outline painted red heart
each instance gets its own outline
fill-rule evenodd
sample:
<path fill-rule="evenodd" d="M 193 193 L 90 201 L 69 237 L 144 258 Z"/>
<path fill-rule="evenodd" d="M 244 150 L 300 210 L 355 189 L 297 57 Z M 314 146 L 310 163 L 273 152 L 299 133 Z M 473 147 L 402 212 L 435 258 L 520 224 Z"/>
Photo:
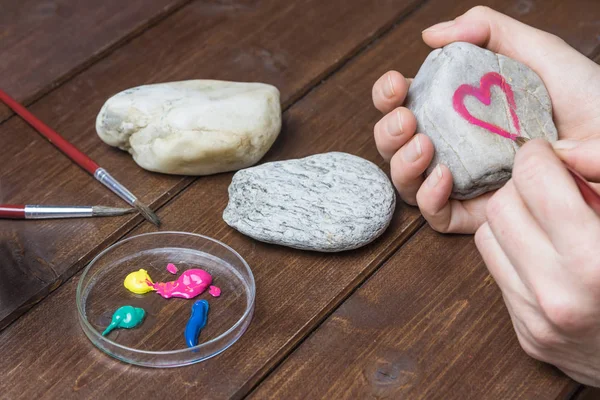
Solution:
<path fill-rule="evenodd" d="M 495 72 L 489 72 L 480 79 L 480 88 L 466 84 L 461 85 L 455 92 L 453 96 L 453 107 L 458 113 L 470 123 L 481 127 L 491 132 L 510 139 L 514 140 L 520 135 L 520 128 L 519 119 L 516 113 L 516 106 L 512 89 L 503 76 Z M 488 122 L 476 118 L 470 114 L 465 105 L 464 100 L 466 96 L 474 96 L 482 103 L 488 107 L 491 103 L 491 86 L 498 85 L 505 94 L 514 126 L 518 134 L 516 135 Z"/>

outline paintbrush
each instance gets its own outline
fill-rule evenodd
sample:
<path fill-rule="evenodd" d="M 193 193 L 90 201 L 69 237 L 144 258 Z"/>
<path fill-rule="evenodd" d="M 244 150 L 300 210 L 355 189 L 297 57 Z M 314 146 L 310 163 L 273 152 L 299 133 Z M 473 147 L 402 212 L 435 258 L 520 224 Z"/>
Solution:
<path fill-rule="evenodd" d="M 563 161 L 563 163 L 567 169 L 573 177 L 580 191 L 582 196 L 588 205 L 598 214 L 600 214 L 600 194 L 587 182 L 583 176 L 569 166 Z M 517 145 L 521 147 L 531 139 L 519 136 L 514 139 Z"/>
<path fill-rule="evenodd" d="M 133 212 L 134 208 L 119 208 L 99 206 L 55 206 L 33 205 L 22 205 L 0 204 L 0 219 L 43 219 L 66 218 L 92 217 L 103 216 L 119 216 Z"/>
<path fill-rule="evenodd" d="M 70 143 L 60 135 L 45 124 L 15 100 L 8 95 L 4 91 L 0 90 L 0 99 L 10 108 L 21 117 L 67 156 L 74 162 L 93 176 L 104 185 L 132 206 L 136 208 L 144 218 L 157 226 L 160 226 L 160 220 L 150 208 L 143 203 L 125 187 L 121 184 L 104 169 Z"/>

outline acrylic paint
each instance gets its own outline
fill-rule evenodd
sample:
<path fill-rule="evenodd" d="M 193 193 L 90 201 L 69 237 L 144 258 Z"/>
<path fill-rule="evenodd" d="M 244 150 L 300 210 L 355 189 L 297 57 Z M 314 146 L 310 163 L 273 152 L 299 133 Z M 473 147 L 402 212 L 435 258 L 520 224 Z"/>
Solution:
<path fill-rule="evenodd" d="M 152 286 L 153 282 L 145 269 L 141 269 L 139 270 L 128 274 L 124 281 L 124 286 L 130 291 L 137 294 L 142 294 L 147 293 L 154 290 Z"/>
<path fill-rule="evenodd" d="M 102 334 L 104 336 L 108 335 L 112 330 L 120 328 L 130 329 L 139 326 L 142 322 L 145 316 L 145 310 L 141 308 L 137 308 L 132 306 L 127 305 L 119 308 L 114 312 L 110 325 L 106 328 Z"/>
<path fill-rule="evenodd" d="M 167 271 L 172 274 L 177 274 L 178 270 L 176 266 L 172 263 L 168 263 L 166 267 Z"/>
<path fill-rule="evenodd" d="M 461 85 L 455 92 L 453 96 L 453 107 L 460 115 L 470 123 L 481 127 L 500 136 L 514 140 L 520 135 L 520 126 L 519 119 L 516 113 L 516 106 L 513 92 L 511 87 L 506 81 L 504 77 L 495 72 L 491 72 L 484 75 L 481 79 L 479 88 L 466 84 Z M 483 121 L 472 116 L 465 106 L 464 102 L 465 96 L 472 96 L 476 98 L 485 105 L 489 106 L 491 102 L 491 87 L 494 85 L 500 87 L 506 97 L 513 124 L 517 134 L 512 134 L 501 128 L 488 122 Z"/>
<path fill-rule="evenodd" d="M 221 290 L 219 287 L 213 286 L 211 285 L 209 288 L 209 294 L 214 297 L 219 297 L 221 294 Z"/>
<path fill-rule="evenodd" d="M 200 269 L 190 269 L 183 272 L 176 281 L 162 282 L 155 283 L 151 285 L 158 294 L 165 298 L 175 297 L 189 299 L 196 297 L 207 289 L 212 282 L 212 276 L 207 272 Z"/>
<path fill-rule="evenodd" d="M 185 340 L 188 347 L 193 347 L 198 345 L 198 338 L 201 331 L 206 325 L 209 308 L 209 303 L 205 300 L 198 300 L 193 304 L 192 308 L 191 315 L 186 325 L 184 333 Z"/>

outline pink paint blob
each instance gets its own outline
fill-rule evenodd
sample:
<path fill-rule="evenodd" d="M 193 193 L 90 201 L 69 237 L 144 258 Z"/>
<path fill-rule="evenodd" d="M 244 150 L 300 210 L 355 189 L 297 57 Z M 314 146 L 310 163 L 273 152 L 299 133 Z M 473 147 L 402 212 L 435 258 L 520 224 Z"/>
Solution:
<path fill-rule="evenodd" d="M 168 263 L 166 267 L 167 271 L 172 274 L 176 274 L 178 271 L 177 267 L 172 263 Z"/>
<path fill-rule="evenodd" d="M 518 134 L 520 134 L 520 125 L 518 117 L 516 113 L 516 106 L 512 89 L 503 76 L 495 72 L 491 72 L 484 75 L 481 79 L 479 88 L 466 84 L 461 85 L 455 92 L 453 96 L 453 107 L 460 115 L 470 123 L 481 127 L 491 132 L 510 139 L 514 140 L 520 135 L 515 135 L 493 124 L 478 119 L 471 115 L 464 104 L 464 100 L 466 96 L 474 96 L 484 105 L 489 106 L 491 102 L 491 86 L 495 85 L 499 86 L 505 95 L 508 103 L 513 124 Z"/>
<path fill-rule="evenodd" d="M 176 281 L 162 282 L 155 283 L 151 285 L 161 297 L 168 298 L 175 297 L 189 299 L 196 297 L 207 289 L 212 282 L 212 276 L 206 271 L 199 269 L 190 269 L 183 272 Z"/>
<path fill-rule="evenodd" d="M 214 297 L 219 297 L 221 294 L 221 290 L 219 287 L 213 286 L 211 285 L 209 288 L 209 294 Z"/>

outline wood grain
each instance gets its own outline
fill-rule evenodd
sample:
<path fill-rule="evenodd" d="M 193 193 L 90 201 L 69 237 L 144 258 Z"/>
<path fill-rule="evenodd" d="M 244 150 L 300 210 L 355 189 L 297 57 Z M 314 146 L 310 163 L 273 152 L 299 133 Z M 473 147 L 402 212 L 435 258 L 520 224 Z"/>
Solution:
<path fill-rule="evenodd" d="M 158 213 L 166 226 L 175 226 L 178 230 L 201 233 L 223 241 L 239 252 L 253 268 L 257 286 L 257 299 L 254 319 L 249 330 L 236 345 L 220 356 L 196 366 L 173 370 L 151 370 L 128 367 L 98 352 L 80 331 L 72 304 L 75 294 L 75 279 L 70 281 L 55 293 L 8 328 L 0 337 L 0 348 L 6 349 L 6 357 L 0 358 L 0 374 L 8 377 L 1 385 L 5 385 L 10 395 L 36 396 L 43 393 L 50 397 L 69 396 L 96 397 L 101 393 L 112 398 L 166 397 L 177 388 L 182 397 L 203 394 L 212 399 L 242 397 L 323 318 L 326 312 L 334 307 L 375 268 L 401 244 L 421 223 L 418 211 L 400 204 L 391 226 L 384 236 L 371 245 L 345 254 L 323 254 L 304 252 L 257 242 L 234 231 L 223 222 L 221 216 L 227 201 L 227 188 L 231 180 L 231 174 L 221 174 L 200 179 Z M 283 159 L 334 150 L 350 152 L 382 164 L 374 146 L 371 131 L 373 124 L 380 116 L 370 103 L 371 84 L 379 72 L 373 67 L 382 63 L 385 68 L 387 55 L 382 52 L 371 52 L 357 63 L 339 73 L 291 107 L 284 115 L 284 130 L 266 160 Z M 40 343 L 23 331 L 34 330 L 45 325 L 45 342 L 54 344 L 43 351 Z M 28 374 L 32 371 L 53 371 L 16 388 L 13 379 Z M 155 229 L 145 223 L 135 234 Z"/>
<path fill-rule="evenodd" d="M 521 350 L 499 290 L 487 270 L 477 251 L 471 236 L 442 236 L 425 226 L 365 284 L 361 287 L 254 392 L 250 399 L 309 398 L 313 399 L 348 398 L 472 399 L 554 399 L 568 387 L 574 388 L 576 384 L 553 367 L 533 360 Z"/>
<path fill-rule="evenodd" d="M 236 249 L 249 261 L 256 275 L 258 296 L 255 318 L 249 330 L 236 345 L 218 357 L 198 365 L 175 370 L 156 371 L 132 367 L 116 362 L 94 349 L 79 330 L 73 303 L 77 279 L 71 280 L 41 304 L 0 334 L 0 347 L 6 355 L 0 358 L 1 388 L 10 395 L 31 397 L 45 393 L 49 397 L 67 396 L 96 397 L 101 393 L 109 397 L 161 397 L 178 390 L 182 397 L 204 395 L 211 398 L 240 398 L 273 369 L 385 260 L 421 223 L 416 210 L 400 205 L 392 225 L 383 237 L 372 245 L 348 254 L 322 255 L 258 243 L 242 236 L 225 226 L 220 217 L 226 202 L 226 189 L 232 174 L 224 174 L 200 179 L 159 212 L 168 228 L 202 233 L 222 240 Z M 470 6 L 470 2 L 451 3 L 439 0 L 429 2 L 400 24 L 363 54 L 353 60 L 287 111 L 284 116 L 284 130 L 266 160 L 271 160 L 302 156 L 330 150 L 346 151 L 378 161 L 371 135 L 372 124 L 380 117 L 370 104 L 370 85 L 379 75 L 392 67 L 413 75 L 429 50 L 419 40 L 420 31 L 429 24 L 453 17 Z M 526 14 L 541 27 L 558 26 L 557 31 L 570 29 L 569 23 L 549 8 L 545 12 Z M 511 328 L 505 326 L 498 332 L 507 352 L 517 354 L 519 346 L 510 338 Z M 491 322 L 506 321 L 497 294 L 493 291 Z M 436 245 L 434 240 L 429 257 L 436 257 L 436 253 L 452 255 L 454 242 Z M 414 286 L 415 297 L 427 302 L 427 281 L 421 288 Z M 409 295 L 395 301 L 397 308 L 410 308 L 413 300 Z M 440 282 L 439 296 L 454 296 L 453 287 Z M 306 380 L 298 394 L 309 392 L 314 383 Z M 459 304 L 445 313 L 463 317 Z M 468 313 L 470 324 L 477 324 L 476 310 Z M 44 331 L 44 343 L 36 339 L 36 333 Z M 539 375 L 546 383 L 548 378 L 544 369 Z M 412 254 L 413 259 L 423 258 L 425 253 Z M 439 281 L 445 276 L 437 270 L 435 278 Z M 137 233 L 153 229 L 146 224 Z M 488 294 L 492 290 L 485 286 L 481 290 Z M 470 371 L 485 374 L 487 369 Z M 21 376 L 32 376 L 24 383 Z M 428 331 L 433 341 L 436 332 Z M 495 3 L 502 10 L 502 1 Z"/>
<path fill-rule="evenodd" d="M 80 1 L 58 0 L 51 1 L 33 0 L 14 1 L 10 0 L 0 0 L 0 87 L 19 101 L 29 104 L 96 61 L 108 52 L 140 32 L 153 23 L 165 17 L 191 0 L 131 0 Z M 0 103 L 0 123 L 13 114 L 4 104 Z"/>
<path fill-rule="evenodd" d="M 439 398 L 516 399 L 571 399 L 580 386 L 553 367 L 530 359 L 520 348 L 500 294 L 478 253 L 471 238 L 466 236 L 441 236 L 425 226 L 363 286 L 346 301 L 248 397 L 252 399 L 281 398 L 386 398 L 435 399 Z M 574 44 L 574 34 L 562 35 L 576 47 L 591 54 L 595 53 L 593 40 L 585 46 Z M 557 32 L 541 23 L 533 14 L 523 21 L 550 31 Z M 581 398 L 597 398 L 597 389 L 588 388 L 580 394 Z M 383 40 L 391 47 L 393 32 Z"/>
<path fill-rule="evenodd" d="M 374 10 L 370 1 L 364 0 L 347 3 L 343 0 L 327 1 L 309 0 L 284 4 L 277 0 L 259 1 L 192 3 L 147 31 L 33 105 L 32 112 L 107 169 L 145 203 L 160 206 L 193 180 L 189 178 L 149 173 L 138 167 L 128 154 L 104 145 L 95 134 L 95 118 L 105 99 L 122 90 L 146 83 L 201 78 L 268 82 L 280 88 L 283 105 L 289 105 L 400 17 L 415 7 L 418 2 L 410 0 L 383 1 Z M 62 221 L 21 221 L 8 224 L 2 231 L 2 245 L 7 253 L 21 254 L 8 265 L 6 260 L 0 260 L 3 278 L 0 282 L 0 293 L 5 286 L 12 295 L 0 298 L 0 330 L 85 265 L 98 252 L 140 222 L 140 217 L 126 216 L 122 218 Z M 0 173 L 0 203 L 122 205 L 118 199 L 72 163 L 17 117 L 0 125 L 0 154 L 5 164 Z M 37 240 L 18 241 L 30 231 Z M 178 229 L 178 223 L 172 223 L 163 229 Z M 339 16 L 332 22 L 328 16 Z"/>

